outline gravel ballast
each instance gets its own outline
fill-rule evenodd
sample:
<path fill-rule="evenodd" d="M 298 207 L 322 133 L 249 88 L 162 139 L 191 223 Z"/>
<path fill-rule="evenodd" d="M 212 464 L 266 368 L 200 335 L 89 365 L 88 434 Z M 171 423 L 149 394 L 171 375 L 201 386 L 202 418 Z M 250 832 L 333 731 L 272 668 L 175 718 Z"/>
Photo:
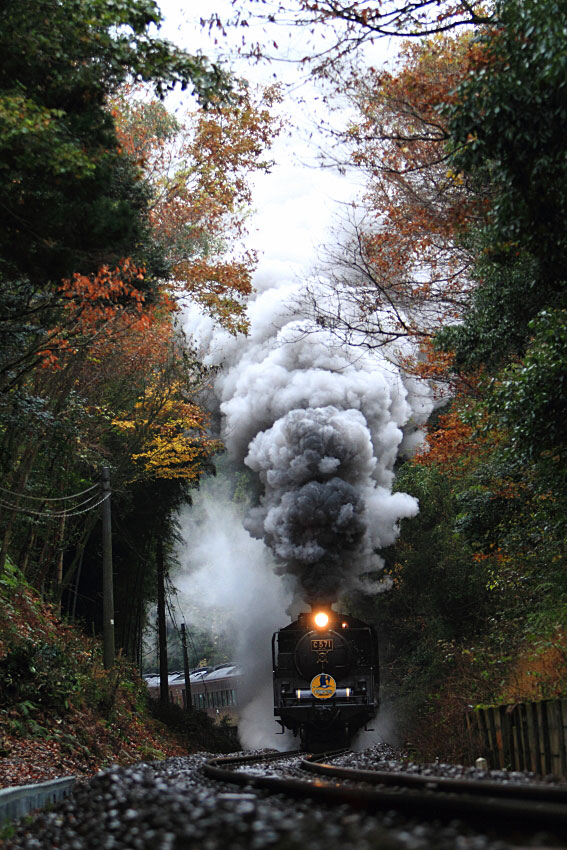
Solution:
<path fill-rule="evenodd" d="M 393 811 L 373 816 L 346 806 L 318 806 L 309 800 L 299 801 L 208 780 L 202 775 L 202 764 L 211 754 L 199 754 L 122 768 L 113 767 L 76 788 L 71 796 L 51 811 L 38 814 L 32 823 L 17 823 L 15 835 L 4 843 L 6 850 L 155 850 L 288 850 L 340 850 L 350 846 L 358 850 L 504 850 L 514 846 L 530 847 L 559 846 L 551 837 L 543 834 L 521 837 L 521 844 L 483 835 L 457 822 L 449 823 L 408 821 Z M 407 763 L 393 758 L 394 752 L 381 744 L 362 753 L 350 754 L 339 759 L 346 766 L 383 769 L 385 763 L 409 769 Z M 434 765 L 436 772 L 444 766 Z"/>

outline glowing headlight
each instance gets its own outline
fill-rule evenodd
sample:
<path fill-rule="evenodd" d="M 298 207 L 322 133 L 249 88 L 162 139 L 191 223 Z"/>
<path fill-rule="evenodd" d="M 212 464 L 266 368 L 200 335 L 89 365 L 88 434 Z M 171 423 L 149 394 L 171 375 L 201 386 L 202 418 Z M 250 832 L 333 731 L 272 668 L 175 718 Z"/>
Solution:
<path fill-rule="evenodd" d="M 323 628 L 328 625 L 329 619 L 328 615 L 324 612 L 320 612 L 315 615 L 314 620 L 316 627 Z"/>

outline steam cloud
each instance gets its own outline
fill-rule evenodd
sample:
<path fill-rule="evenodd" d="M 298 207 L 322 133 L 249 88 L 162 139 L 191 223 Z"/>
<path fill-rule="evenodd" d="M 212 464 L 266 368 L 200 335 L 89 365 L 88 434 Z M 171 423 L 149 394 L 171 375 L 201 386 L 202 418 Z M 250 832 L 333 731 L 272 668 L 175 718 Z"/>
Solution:
<path fill-rule="evenodd" d="M 284 582 L 275 575 L 272 554 L 259 540 L 252 539 L 244 528 L 241 508 L 232 501 L 230 479 L 224 475 L 206 481 L 194 497 L 193 506 L 182 509 L 179 518 L 184 543 L 180 545 L 177 554 L 181 569 L 175 578 L 182 610 L 190 612 L 190 626 L 198 626 L 213 632 L 222 630 L 233 636 L 232 659 L 239 664 L 244 674 L 239 686 L 239 739 L 244 748 L 263 747 L 292 748 L 291 735 L 280 735 L 273 718 L 272 663 L 270 648 L 271 635 L 286 621 L 286 610 L 292 600 Z"/>
<path fill-rule="evenodd" d="M 215 388 L 223 420 L 223 436 L 231 458 L 245 464 L 256 473 L 264 489 L 259 505 L 249 511 L 244 524 L 252 536 L 263 540 L 273 552 L 278 572 L 296 578 L 296 595 L 308 602 L 332 601 L 354 586 L 379 589 L 376 577 L 384 563 L 377 552 L 395 541 L 400 519 L 417 514 L 417 501 L 407 494 L 391 492 L 394 464 L 400 452 L 413 443 L 433 404 L 427 389 L 408 378 L 386 356 L 355 346 L 340 346 L 327 329 L 308 326 L 309 317 L 301 309 L 301 287 L 297 284 L 265 285 L 250 306 L 251 330 L 248 337 L 233 338 L 216 328 L 200 314 L 188 312 L 186 329 L 201 348 L 206 363 L 222 367 Z"/>

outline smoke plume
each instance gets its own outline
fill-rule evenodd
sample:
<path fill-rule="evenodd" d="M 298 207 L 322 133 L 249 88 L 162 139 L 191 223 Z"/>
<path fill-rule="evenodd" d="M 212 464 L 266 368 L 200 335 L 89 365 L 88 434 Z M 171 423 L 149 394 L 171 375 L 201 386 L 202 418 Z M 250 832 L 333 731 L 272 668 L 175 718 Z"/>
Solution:
<path fill-rule="evenodd" d="M 270 648 L 272 634 L 284 624 L 291 597 L 285 583 L 274 574 L 274 565 L 271 553 L 261 542 L 250 537 L 244 528 L 242 510 L 231 498 L 231 483 L 229 477 L 223 475 L 205 482 L 193 499 L 193 506 L 182 509 L 179 519 L 184 542 L 176 553 L 181 568 L 175 579 L 182 611 L 191 611 L 189 629 L 196 626 L 212 632 L 221 626 L 233 639 L 231 660 L 237 662 L 243 674 L 239 687 L 239 738 L 243 747 L 272 747 L 283 749 L 291 747 L 290 735 L 280 735 L 273 718 L 272 663 Z"/>
<path fill-rule="evenodd" d="M 379 589 L 378 574 L 383 564 L 378 551 L 394 542 L 400 519 L 417 514 L 417 501 L 407 494 L 391 492 L 394 464 L 404 446 L 415 441 L 415 435 L 433 406 L 426 389 L 406 377 L 392 362 L 391 351 L 370 352 L 357 345 L 341 346 L 327 329 L 313 327 L 301 307 L 302 300 L 300 284 L 265 285 L 250 306 L 251 330 L 248 337 L 233 338 L 217 329 L 203 317 L 188 313 L 186 328 L 209 364 L 222 367 L 216 383 L 225 443 L 233 460 L 246 464 L 256 475 L 263 489 L 259 504 L 250 510 L 243 523 L 252 536 L 263 541 L 272 552 L 279 572 L 295 579 L 296 596 L 308 602 L 333 601 L 355 586 Z"/>

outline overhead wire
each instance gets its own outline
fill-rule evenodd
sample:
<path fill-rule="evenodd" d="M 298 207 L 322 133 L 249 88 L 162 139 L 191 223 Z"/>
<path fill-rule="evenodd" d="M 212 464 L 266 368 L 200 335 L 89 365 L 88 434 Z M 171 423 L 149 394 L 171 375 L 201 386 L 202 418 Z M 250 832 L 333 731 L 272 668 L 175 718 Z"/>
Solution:
<path fill-rule="evenodd" d="M 39 511 L 20 505 L 14 505 L 0 499 L 0 507 L 20 513 L 47 519 L 52 519 L 77 516 L 88 512 L 98 507 L 110 497 L 111 493 L 106 493 L 100 500 L 96 501 L 80 511 L 76 509 L 98 498 L 98 494 L 74 506 L 71 506 L 67 509 L 52 511 L 48 510 L 44 511 Z"/>
<path fill-rule="evenodd" d="M 180 614 L 183 616 L 183 612 L 179 603 L 177 595 L 177 588 L 173 584 L 168 574 L 165 574 L 165 581 L 168 586 L 167 588 L 168 592 L 166 595 L 166 605 L 174 628 L 177 634 L 182 643 L 181 631 L 177 624 L 174 611 L 170 601 L 171 597 L 174 597 L 178 605 Z M 203 679 L 200 684 L 203 685 L 205 697 L 206 695 L 207 697 L 208 691 L 206 683 Z M 196 653 L 192 638 L 190 637 L 193 653 L 196 659 Z M 189 634 L 188 630 L 186 628 L 186 634 Z"/>
<path fill-rule="evenodd" d="M 84 495 L 99 487 L 100 483 L 96 483 L 85 489 L 77 493 L 58 497 L 45 497 L 29 495 L 23 492 L 15 492 L 0 486 L 0 491 L 16 498 L 25 498 L 37 501 L 46 502 L 67 501 Z"/>

